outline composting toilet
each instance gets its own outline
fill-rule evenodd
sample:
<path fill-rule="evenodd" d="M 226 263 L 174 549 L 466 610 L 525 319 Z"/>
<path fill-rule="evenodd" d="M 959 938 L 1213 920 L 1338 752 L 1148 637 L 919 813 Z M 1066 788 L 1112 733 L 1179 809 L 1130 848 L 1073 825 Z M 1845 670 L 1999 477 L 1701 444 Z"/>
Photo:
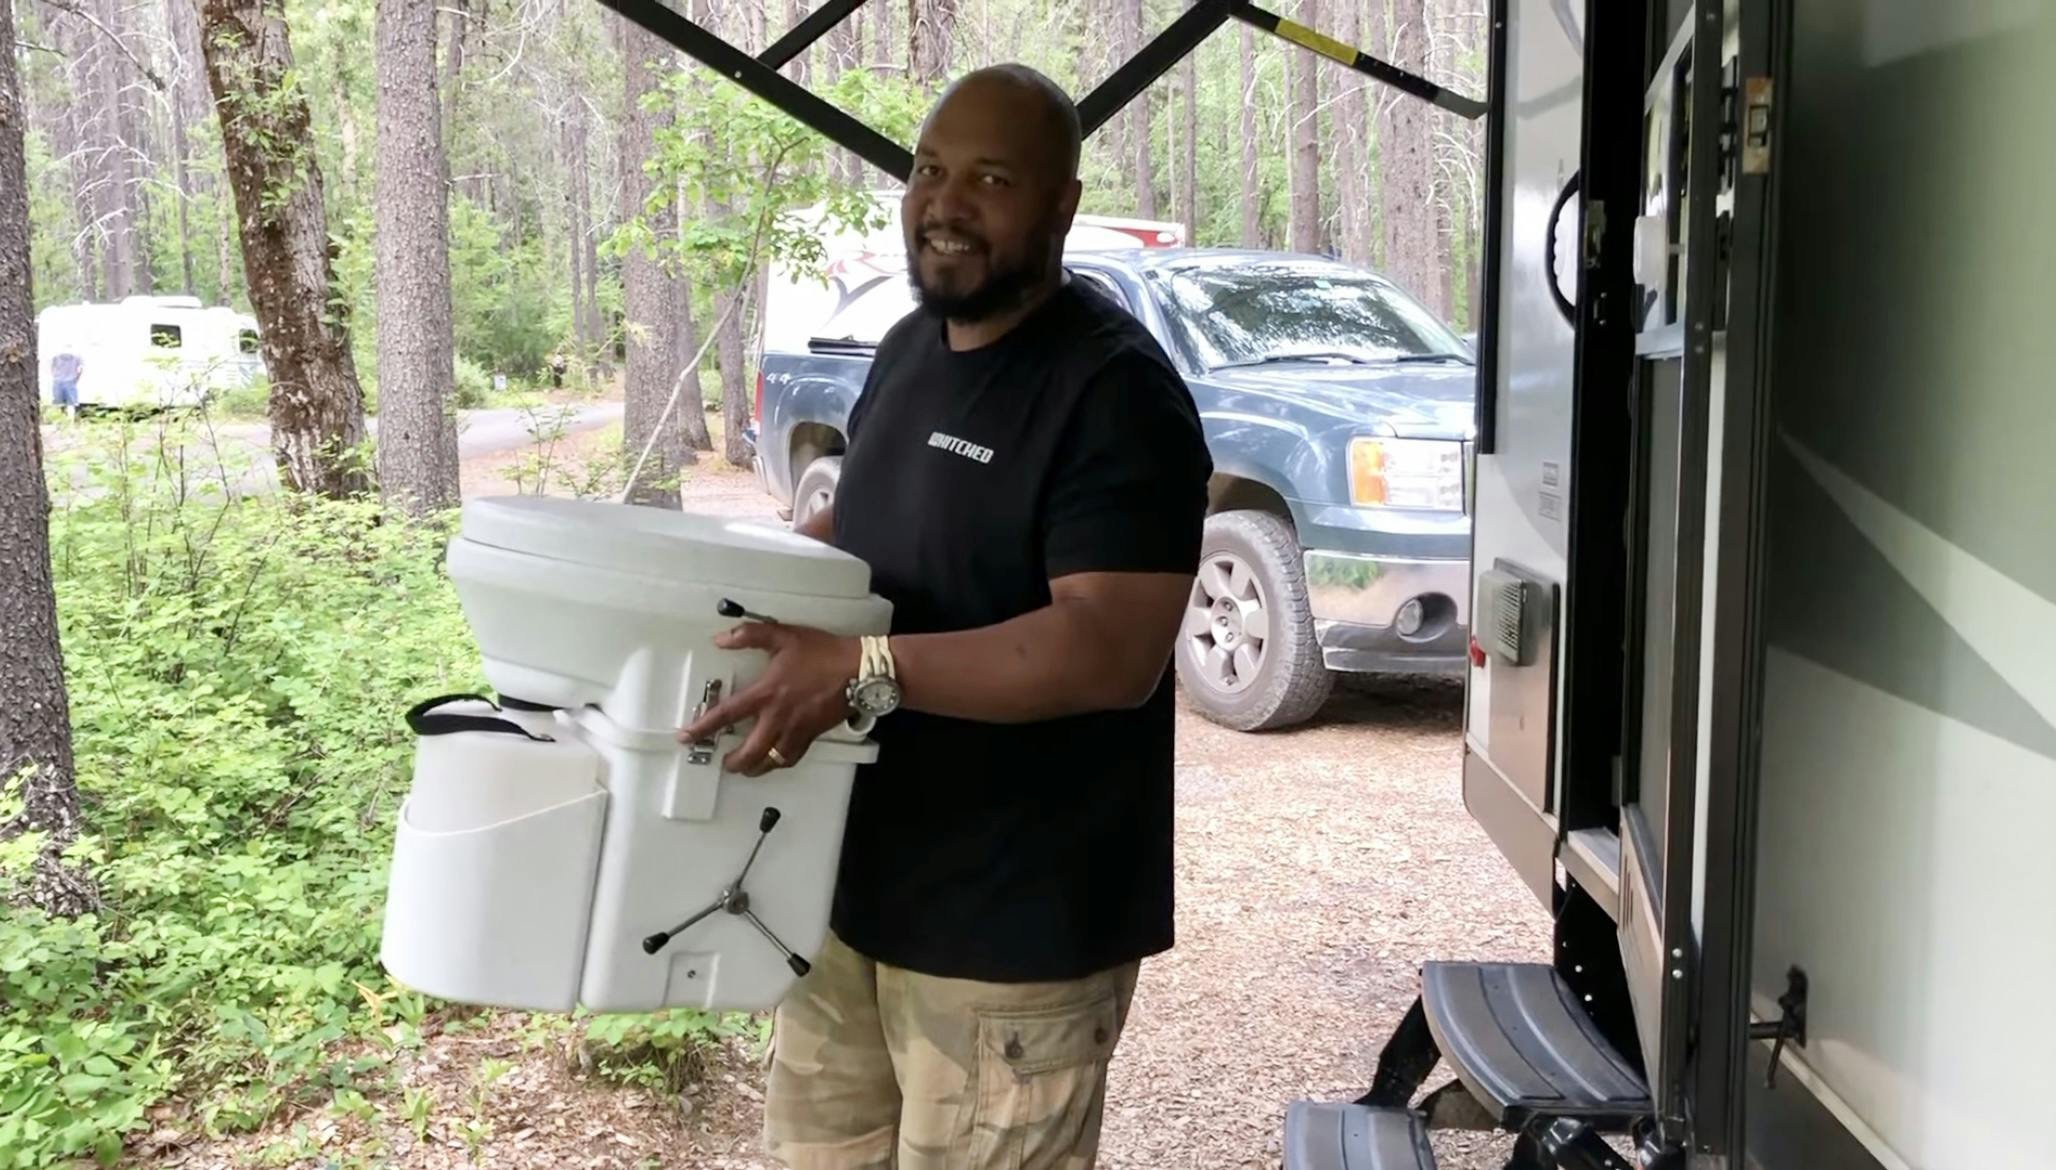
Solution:
<path fill-rule="evenodd" d="M 743 620 L 775 620 L 850 635 L 887 633 L 892 609 L 870 590 L 869 567 L 853 556 L 771 524 L 613 503 L 509 496 L 467 501 L 446 565 L 496 694 L 426 698 L 406 714 L 418 738 L 413 785 L 398 815 L 380 958 L 392 977 L 416 990 L 452 1001 L 534 1011 L 765 1010 L 779 1002 L 824 939 L 853 773 L 877 751 L 859 727 L 837 726 L 791 766 L 754 779 L 724 772 L 720 762 L 751 729 L 747 720 L 710 741 L 681 745 L 676 734 L 699 712 L 750 683 L 766 662 L 762 652 L 716 650 L 712 638 Z"/>

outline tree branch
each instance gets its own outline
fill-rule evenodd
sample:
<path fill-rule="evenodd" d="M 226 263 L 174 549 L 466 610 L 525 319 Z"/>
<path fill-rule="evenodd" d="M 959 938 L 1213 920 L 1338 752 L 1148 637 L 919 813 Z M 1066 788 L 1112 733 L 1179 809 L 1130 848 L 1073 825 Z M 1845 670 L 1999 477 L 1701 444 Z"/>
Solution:
<path fill-rule="evenodd" d="M 167 89 L 166 84 L 151 67 L 135 55 L 116 33 L 80 6 L 70 0 L 44 0 L 50 7 L 77 17 L 90 25 L 104 36 L 160 91 Z"/>

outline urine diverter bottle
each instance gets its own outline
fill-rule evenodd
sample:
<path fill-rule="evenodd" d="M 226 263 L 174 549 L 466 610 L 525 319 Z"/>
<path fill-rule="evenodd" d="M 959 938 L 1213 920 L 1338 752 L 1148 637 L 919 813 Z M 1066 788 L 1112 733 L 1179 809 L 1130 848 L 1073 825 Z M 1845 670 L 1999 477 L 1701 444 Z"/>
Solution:
<path fill-rule="evenodd" d="M 622 504 L 534 497 L 468 500 L 446 562 L 495 695 L 441 695 L 418 702 L 406 717 L 417 738 L 412 787 L 397 817 L 380 960 L 402 985 L 450 1001 L 532 1011 L 766 1010 L 782 999 L 824 939 L 851 783 L 877 747 L 848 724 L 823 735 L 796 764 L 754 779 L 725 772 L 720 762 L 750 731 L 747 721 L 702 743 L 680 743 L 676 735 L 697 713 L 751 683 L 768 660 L 762 652 L 716 650 L 713 637 L 743 620 L 772 620 L 850 635 L 887 633 L 891 606 L 871 591 L 869 566 L 857 558 L 769 523 Z"/>

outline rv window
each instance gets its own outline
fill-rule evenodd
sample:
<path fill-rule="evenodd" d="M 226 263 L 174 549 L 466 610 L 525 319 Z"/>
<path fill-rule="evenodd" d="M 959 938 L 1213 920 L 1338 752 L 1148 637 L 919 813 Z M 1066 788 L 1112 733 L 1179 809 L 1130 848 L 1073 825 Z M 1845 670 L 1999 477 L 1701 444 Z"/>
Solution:
<path fill-rule="evenodd" d="M 259 353 L 260 349 L 260 340 L 258 334 L 252 330 L 244 330 L 239 333 L 238 339 L 239 349 L 242 354 L 251 355 Z"/>
<path fill-rule="evenodd" d="M 151 327 L 151 343 L 154 347 L 174 349 L 182 347 L 182 328 L 176 325 L 154 324 Z"/>

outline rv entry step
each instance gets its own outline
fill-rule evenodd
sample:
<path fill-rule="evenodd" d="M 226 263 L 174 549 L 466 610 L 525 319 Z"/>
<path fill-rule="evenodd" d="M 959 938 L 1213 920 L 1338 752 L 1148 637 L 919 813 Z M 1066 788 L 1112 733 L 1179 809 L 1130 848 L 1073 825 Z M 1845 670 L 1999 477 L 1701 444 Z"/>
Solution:
<path fill-rule="evenodd" d="M 1619 1132 L 1651 1112 L 1645 1080 L 1603 1037 L 1556 970 L 1544 964 L 1433 962 L 1422 968 L 1422 1008 L 1437 1048 L 1465 1087 L 1504 1129 L 1520 1130 L 1536 1117 L 1577 1119 L 1601 1131 Z"/>
<path fill-rule="evenodd" d="M 1435 1160 L 1427 1138 L 1425 1119 L 1411 1110 L 1335 1102 L 1299 1101 L 1289 1106 L 1285 1117 L 1283 1170 L 1435 1170 Z"/>

